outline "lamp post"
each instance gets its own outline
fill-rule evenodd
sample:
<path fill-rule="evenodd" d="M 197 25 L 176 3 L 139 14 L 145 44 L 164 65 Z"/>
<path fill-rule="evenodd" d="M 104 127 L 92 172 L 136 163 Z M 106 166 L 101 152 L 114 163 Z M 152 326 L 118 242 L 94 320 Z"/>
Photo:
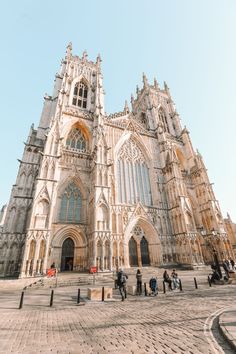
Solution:
<path fill-rule="evenodd" d="M 212 243 L 211 240 L 207 240 L 206 245 L 210 250 L 213 257 L 214 264 L 217 271 L 220 277 L 221 279 L 222 277 L 222 273 L 220 267 L 218 256 L 217 252 Z M 217 230 L 216 232 L 213 228 L 210 234 L 208 235 L 206 231 L 202 226 L 200 229 L 200 231 L 203 237 L 205 237 L 213 235 L 213 237 L 217 235 Z"/>
<path fill-rule="evenodd" d="M 217 270 L 220 276 L 221 279 L 222 277 L 222 273 L 220 267 L 219 261 L 218 259 L 218 255 L 216 250 L 213 245 L 211 245 L 213 254 L 214 262 Z M 212 235 L 215 236 L 217 235 L 217 230 L 216 232 L 213 228 L 212 233 Z"/>
<path fill-rule="evenodd" d="M 220 276 L 220 278 L 222 278 L 222 274 L 218 258 L 217 252 L 215 248 L 211 245 L 213 255 L 214 263 L 215 268 Z"/>

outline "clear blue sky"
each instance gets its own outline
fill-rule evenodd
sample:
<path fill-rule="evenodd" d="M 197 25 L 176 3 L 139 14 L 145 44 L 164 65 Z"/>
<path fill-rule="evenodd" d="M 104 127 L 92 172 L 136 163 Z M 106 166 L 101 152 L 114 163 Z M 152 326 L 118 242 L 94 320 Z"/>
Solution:
<path fill-rule="evenodd" d="M 230 0 L 116 0 L 64 1 L 60 0 L 16 1 L 2 2 L 0 27 L 1 39 L 1 54 L 0 58 L 1 76 L 0 95 L 1 101 L 0 110 L 1 124 L 0 157 L 1 168 L 0 179 L 0 205 L 8 202 L 11 186 L 15 181 L 18 165 L 17 158 L 21 158 L 24 144 L 31 124 L 38 125 L 42 107 L 44 93 L 52 94 L 53 81 L 68 42 L 73 41 L 73 53 L 81 55 L 85 48 L 91 60 L 96 58 L 97 53 L 101 52 L 104 80 L 106 111 L 109 113 L 122 110 L 126 99 L 130 100 L 131 93 L 135 91 L 136 84 L 141 84 L 142 72 L 145 72 L 150 82 L 155 75 L 162 86 L 163 80 L 167 81 L 183 124 L 189 129 L 193 144 L 202 154 L 223 213 L 229 212 L 232 218 L 236 221 L 236 166 L 235 162 L 236 140 L 235 136 L 236 120 L 236 0 Z"/>

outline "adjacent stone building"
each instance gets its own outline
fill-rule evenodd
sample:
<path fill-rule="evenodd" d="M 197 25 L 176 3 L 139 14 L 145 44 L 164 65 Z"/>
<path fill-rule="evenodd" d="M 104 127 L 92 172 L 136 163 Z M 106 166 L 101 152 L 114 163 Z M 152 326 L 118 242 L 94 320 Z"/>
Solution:
<path fill-rule="evenodd" d="M 22 158 L 19 162 L 19 170 L 7 208 L 3 230 L 0 237 L 0 276 L 17 275 L 22 277 L 45 273 L 53 261 L 60 270 L 85 270 L 92 266 L 97 266 L 99 270 L 112 270 L 119 266 L 157 266 L 169 263 L 174 263 L 194 265 L 208 263 L 217 255 L 219 259 L 233 257 L 232 240 L 228 239 L 227 229 L 200 154 L 193 149 L 188 130 L 182 126 L 166 83 L 161 89 L 156 79 L 152 85 L 143 74 L 143 87 L 136 90 L 136 96 L 131 98 L 131 111 L 126 103 L 123 112 L 107 115 L 105 110 L 100 55 L 94 62 L 89 61 L 85 51 L 81 57 L 72 54 L 72 45 L 69 44 L 59 72 L 55 78 L 53 94 L 44 96 L 44 105 L 38 128 L 31 127 Z"/>

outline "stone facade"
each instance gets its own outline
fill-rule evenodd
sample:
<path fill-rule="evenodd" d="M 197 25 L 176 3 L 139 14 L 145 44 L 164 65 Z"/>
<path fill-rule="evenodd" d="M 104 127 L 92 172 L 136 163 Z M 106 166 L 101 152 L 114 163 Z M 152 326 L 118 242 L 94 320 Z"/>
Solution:
<path fill-rule="evenodd" d="M 55 78 L 53 96 L 45 95 L 43 110 L 38 128 L 31 127 L 19 168 L 16 183 L 13 187 L 0 240 L 0 276 L 18 275 L 22 277 L 45 273 L 53 261 L 60 270 L 85 270 L 92 266 L 97 266 L 99 270 L 111 270 L 121 267 L 152 265 L 156 266 L 168 263 L 195 264 L 211 263 L 217 253 L 219 259 L 233 257 L 232 238 L 228 237 L 227 229 L 200 154 L 194 150 L 187 129 L 182 129 L 179 117 L 165 82 L 162 90 L 156 80 L 151 85 L 143 74 L 143 87 L 137 90 L 135 98 L 131 97 L 131 111 L 126 103 L 122 112 L 109 115 L 105 114 L 100 55 L 95 62 L 89 61 L 85 51 L 81 57 L 73 55 L 71 43 L 69 44 L 59 72 Z"/>

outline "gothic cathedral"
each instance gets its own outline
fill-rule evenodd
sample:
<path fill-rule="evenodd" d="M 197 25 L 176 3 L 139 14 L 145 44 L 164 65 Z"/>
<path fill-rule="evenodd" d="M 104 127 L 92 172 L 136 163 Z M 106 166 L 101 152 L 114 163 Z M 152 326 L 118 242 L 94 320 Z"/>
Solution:
<path fill-rule="evenodd" d="M 192 266 L 211 262 L 216 254 L 220 261 L 224 258 L 234 258 L 233 251 L 234 240 L 229 235 L 200 154 L 193 149 L 188 130 L 183 129 L 166 83 L 161 89 L 156 79 L 151 85 L 143 74 L 143 87 L 136 90 L 136 96 L 131 98 L 131 111 L 126 103 L 123 111 L 108 116 L 105 112 L 100 55 L 94 62 L 89 61 L 85 51 L 81 57 L 73 55 L 71 42 L 67 47 L 66 55 L 61 64 L 60 72 L 56 74 L 53 94 L 44 96 L 44 105 L 38 128 L 31 127 L 19 167 L 16 183 L 13 187 L 5 215 L 5 220 L 0 236 L 0 276 L 14 275 L 23 277 L 46 273 L 46 269 L 54 262 L 60 271 L 72 270 L 77 271 L 86 270 L 95 265 L 100 270 L 113 270 L 120 266 L 125 267 L 159 266 L 167 264 L 180 264 Z"/>

